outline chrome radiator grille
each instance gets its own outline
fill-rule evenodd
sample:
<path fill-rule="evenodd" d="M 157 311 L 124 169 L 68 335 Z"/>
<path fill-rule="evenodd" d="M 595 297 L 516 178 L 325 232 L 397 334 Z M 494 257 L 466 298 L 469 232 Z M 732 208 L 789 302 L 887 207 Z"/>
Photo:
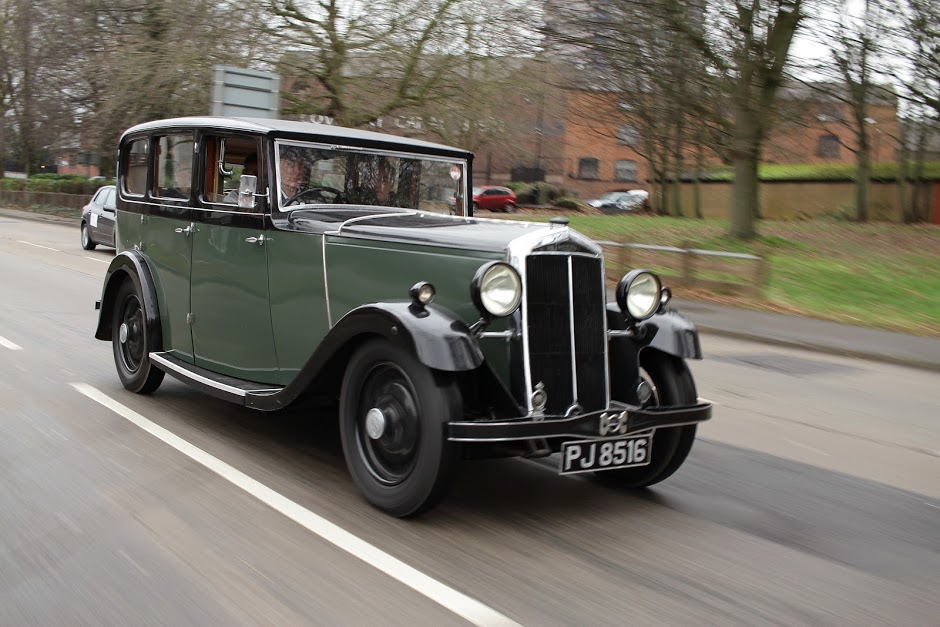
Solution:
<path fill-rule="evenodd" d="M 530 389 L 539 383 L 543 384 L 548 395 L 548 404 L 545 411 L 550 414 L 563 414 L 576 402 L 585 411 L 601 410 L 607 407 L 606 318 L 602 260 L 594 256 L 551 253 L 533 253 L 526 258 L 524 309 Z"/>

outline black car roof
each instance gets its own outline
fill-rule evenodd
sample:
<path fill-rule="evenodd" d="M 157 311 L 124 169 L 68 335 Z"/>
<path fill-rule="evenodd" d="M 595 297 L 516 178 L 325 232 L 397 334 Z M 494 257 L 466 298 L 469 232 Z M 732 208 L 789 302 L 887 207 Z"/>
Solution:
<path fill-rule="evenodd" d="M 423 152 L 460 158 L 472 158 L 472 153 L 462 149 L 426 141 L 370 131 L 308 122 L 257 118 L 202 116 L 165 119 L 143 123 L 130 128 L 123 134 L 122 139 L 131 134 L 155 130 L 189 128 L 206 128 L 261 133 L 279 137 L 319 142 L 338 142 L 367 147 L 405 150 L 409 152 Z"/>

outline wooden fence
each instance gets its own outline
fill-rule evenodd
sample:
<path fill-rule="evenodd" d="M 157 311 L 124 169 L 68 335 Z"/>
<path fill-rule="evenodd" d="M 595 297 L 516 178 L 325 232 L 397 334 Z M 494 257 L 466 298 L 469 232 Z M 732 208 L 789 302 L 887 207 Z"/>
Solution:
<path fill-rule="evenodd" d="M 760 297 L 767 282 L 767 260 L 751 254 L 713 251 L 698 249 L 599 241 L 604 251 L 608 283 L 614 285 L 630 270 L 636 268 L 648 268 L 662 275 L 666 284 L 679 287 L 708 289 L 720 293 L 747 295 Z"/>
<path fill-rule="evenodd" d="M 90 199 L 92 194 L 83 195 L 49 192 L 27 191 L 0 190 L 0 204 L 20 207 L 41 206 L 50 206 L 68 208 L 80 210 Z"/>

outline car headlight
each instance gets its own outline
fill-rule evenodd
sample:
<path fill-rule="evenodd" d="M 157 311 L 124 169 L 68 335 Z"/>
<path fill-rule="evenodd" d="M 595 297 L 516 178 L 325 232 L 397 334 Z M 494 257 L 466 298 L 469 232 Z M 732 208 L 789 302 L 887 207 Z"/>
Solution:
<path fill-rule="evenodd" d="M 658 275 L 648 270 L 638 269 L 630 272 L 621 279 L 617 286 L 616 297 L 622 312 L 630 318 L 637 321 L 646 319 L 655 314 L 663 302 L 662 285 Z"/>
<path fill-rule="evenodd" d="M 503 262 L 491 262 L 481 267 L 476 273 L 471 284 L 471 295 L 475 305 L 485 317 L 506 317 L 518 309 L 521 299 L 522 289 L 520 276 L 513 267 Z"/>

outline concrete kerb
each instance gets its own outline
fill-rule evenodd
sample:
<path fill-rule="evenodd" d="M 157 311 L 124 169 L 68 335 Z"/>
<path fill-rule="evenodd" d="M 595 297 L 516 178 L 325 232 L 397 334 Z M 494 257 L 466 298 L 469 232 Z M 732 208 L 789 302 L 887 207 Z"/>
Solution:
<path fill-rule="evenodd" d="M 701 333 L 706 334 L 788 348 L 807 350 L 820 353 L 859 359 L 932 371 L 940 372 L 940 361 L 927 361 L 911 357 L 887 354 L 883 352 L 879 352 L 842 348 L 810 341 L 784 339 L 712 326 L 696 322 L 696 327 Z"/>
<path fill-rule="evenodd" d="M 80 217 L 72 218 L 66 217 L 27 211 L 6 207 L 0 207 L 0 215 L 17 218 L 35 221 L 57 223 L 67 225 L 78 226 L 80 222 Z"/>

